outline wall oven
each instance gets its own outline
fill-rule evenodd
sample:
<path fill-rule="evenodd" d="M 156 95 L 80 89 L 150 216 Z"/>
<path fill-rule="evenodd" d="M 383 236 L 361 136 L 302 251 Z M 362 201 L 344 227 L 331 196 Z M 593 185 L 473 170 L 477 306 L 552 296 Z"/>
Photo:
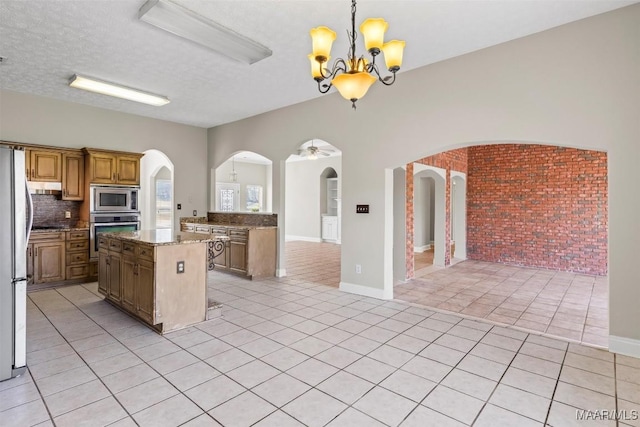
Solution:
<path fill-rule="evenodd" d="M 97 237 L 99 233 L 107 232 L 136 231 L 140 229 L 140 213 L 113 213 L 109 214 L 103 213 L 94 213 L 90 215 L 90 256 L 93 260 L 98 257 L 98 241 Z"/>
<path fill-rule="evenodd" d="M 139 212 L 138 196 L 139 192 L 139 187 L 123 186 L 112 186 L 90 185 L 90 211 L 95 213 L 104 212 L 116 212 L 120 213 L 127 212 Z"/>

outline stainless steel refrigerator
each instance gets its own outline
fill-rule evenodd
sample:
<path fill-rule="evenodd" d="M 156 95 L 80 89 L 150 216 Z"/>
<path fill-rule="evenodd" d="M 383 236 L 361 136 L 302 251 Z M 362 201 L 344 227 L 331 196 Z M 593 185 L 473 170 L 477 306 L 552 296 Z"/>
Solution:
<path fill-rule="evenodd" d="M 26 299 L 27 277 L 26 248 L 32 221 L 26 217 L 32 218 L 32 206 L 26 185 L 25 168 L 25 151 L 0 146 L 0 381 L 20 375 L 26 370 Z"/>

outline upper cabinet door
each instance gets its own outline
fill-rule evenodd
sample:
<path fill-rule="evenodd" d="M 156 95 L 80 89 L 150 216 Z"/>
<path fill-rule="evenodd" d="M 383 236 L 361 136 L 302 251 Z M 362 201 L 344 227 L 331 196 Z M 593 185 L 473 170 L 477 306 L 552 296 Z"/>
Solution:
<path fill-rule="evenodd" d="M 31 170 L 30 177 L 30 181 L 61 182 L 61 172 L 62 156 L 60 152 L 31 150 L 30 159 Z"/>
<path fill-rule="evenodd" d="M 82 201 L 84 198 L 84 156 L 79 154 L 69 154 L 65 153 L 62 157 L 63 163 L 62 188 L 62 199 L 67 200 Z"/>
<path fill-rule="evenodd" d="M 112 184 L 116 183 L 116 175 L 117 171 L 116 160 L 116 155 L 105 153 L 93 153 L 89 155 L 89 169 L 90 183 L 107 184 Z"/>
<path fill-rule="evenodd" d="M 117 183 L 125 185 L 140 185 L 140 157 L 136 156 L 127 156 L 119 155 L 117 158 Z"/>

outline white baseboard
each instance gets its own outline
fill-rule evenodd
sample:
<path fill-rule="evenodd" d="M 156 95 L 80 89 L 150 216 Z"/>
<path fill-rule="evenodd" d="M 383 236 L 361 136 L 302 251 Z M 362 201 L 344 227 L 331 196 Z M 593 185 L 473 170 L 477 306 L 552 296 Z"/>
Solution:
<path fill-rule="evenodd" d="M 414 253 L 421 253 L 431 249 L 431 245 L 429 243 L 428 245 L 418 246 L 414 246 Z"/>
<path fill-rule="evenodd" d="M 285 241 L 301 241 L 314 242 L 318 243 L 323 242 L 321 238 L 303 236 L 289 235 L 285 235 Z"/>
<path fill-rule="evenodd" d="M 609 335 L 609 351 L 620 354 L 633 357 L 640 358 L 640 340 L 633 339 Z"/>
<path fill-rule="evenodd" d="M 359 295 L 380 299 L 389 300 L 393 299 L 393 290 L 391 289 L 387 292 L 383 289 L 374 288 L 366 286 L 344 282 L 340 282 L 339 289 L 342 291 Z"/>
<path fill-rule="evenodd" d="M 276 269 L 275 276 L 278 277 L 286 277 L 286 269 Z"/>

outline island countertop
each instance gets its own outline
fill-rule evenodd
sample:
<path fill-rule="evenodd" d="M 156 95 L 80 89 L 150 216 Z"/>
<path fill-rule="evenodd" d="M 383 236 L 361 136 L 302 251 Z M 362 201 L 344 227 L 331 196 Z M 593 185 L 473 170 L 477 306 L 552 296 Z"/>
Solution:
<path fill-rule="evenodd" d="M 173 231 L 170 229 L 155 229 L 153 230 L 142 230 L 127 232 L 105 232 L 100 234 L 107 237 L 120 239 L 120 240 L 146 244 L 154 246 L 173 245 L 196 243 L 202 243 L 218 241 L 226 241 L 230 238 L 225 235 L 211 235 L 187 232 Z"/>

